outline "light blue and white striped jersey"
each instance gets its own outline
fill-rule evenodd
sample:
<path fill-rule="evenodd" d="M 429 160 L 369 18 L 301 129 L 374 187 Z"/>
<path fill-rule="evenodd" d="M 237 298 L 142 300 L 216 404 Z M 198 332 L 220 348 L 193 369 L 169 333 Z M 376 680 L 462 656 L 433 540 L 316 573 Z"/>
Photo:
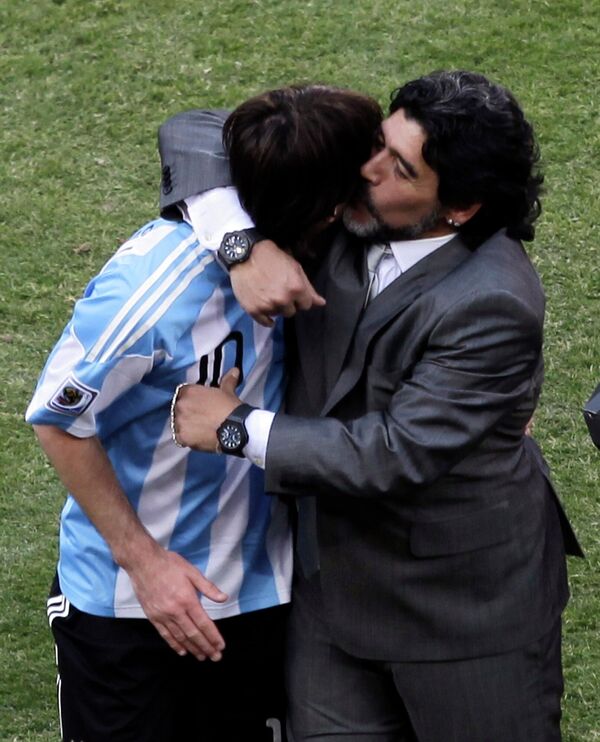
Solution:
<path fill-rule="evenodd" d="M 244 459 L 199 453 L 177 447 L 171 440 L 169 413 L 173 392 L 180 382 L 213 384 L 234 365 L 243 370 L 238 392 L 243 402 L 277 411 L 283 395 L 283 334 L 280 320 L 272 330 L 256 324 L 239 306 L 231 289 L 228 275 L 215 259 L 215 253 L 201 248 L 189 224 L 158 219 L 145 226 L 127 241 L 88 286 L 60 340 L 49 357 L 26 415 L 29 423 L 54 425 L 78 437 L 99 436 L 122 486 L 144 526 L 161 545 L 184 556 L 230 597 L 222 606 L 203 599 L 203 606 L 212 618 L 222 618 L 287 602 L 290 598 L 291 540 L 286 504 L 264 494 L 263 473 Z M 59 576 L 62 592 L 79 610 L 102 616 L 139 617 L 144 615 L 126 573 L 113 561 L 109 547 L 70 495 L 61 514 Z"/>

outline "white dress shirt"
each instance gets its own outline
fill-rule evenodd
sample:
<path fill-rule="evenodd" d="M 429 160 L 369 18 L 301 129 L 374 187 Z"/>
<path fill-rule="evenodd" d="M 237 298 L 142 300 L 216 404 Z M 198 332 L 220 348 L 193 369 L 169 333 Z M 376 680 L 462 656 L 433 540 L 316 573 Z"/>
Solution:
<path fill-rule="evenodd" d="M 185 221 L 191 225 L 199 242 L 202 247 L 215 251 L 219 248 L 223 237 L 227 232 L 237 231 L 254 227 L 252 219 L 243 209 L 239 201 L 236 189 L 232 187 L 219 187 L 185 199 L 184 205 L 181 209 Z"/>

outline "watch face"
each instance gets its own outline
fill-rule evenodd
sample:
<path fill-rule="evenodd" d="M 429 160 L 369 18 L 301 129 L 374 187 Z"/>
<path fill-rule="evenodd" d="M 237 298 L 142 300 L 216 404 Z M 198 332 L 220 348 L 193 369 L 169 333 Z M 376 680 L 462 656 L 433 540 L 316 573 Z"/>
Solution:
<path fill-rule="evenodd" d="M 232 261 L 238 261 L 247 254 L 249 247 L 249 241 L 244 235 L 237 233 L 232 233 L 227 235 L 223 242 L 222 249 L 228 259 Z"/>
<path fill-rule="evenodd" d="M 238 423 L 230 422 L 226 422 L 219 430 L 219 441 L 222 448 L 226 451 L 233 451 L 239 449 L 242 443 L 242 428 Z"/>

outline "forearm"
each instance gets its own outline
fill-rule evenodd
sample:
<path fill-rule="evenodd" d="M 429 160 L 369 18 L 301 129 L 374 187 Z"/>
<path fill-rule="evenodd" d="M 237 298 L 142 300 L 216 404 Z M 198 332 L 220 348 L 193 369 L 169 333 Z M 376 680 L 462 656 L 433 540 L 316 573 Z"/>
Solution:
<path fill-rule="evenodd" d="M 406 418 L 400 421 L 388 412 L 373 412 L 352 421 L 344 422 L 331 418 L 310 419 L 283 415 L 276 416 L 271 431 L 266 453 L 266 490 L 273 493 L 297 496 L 312 494 L 329 496 L 342 493 L 346 496 L 364 497 L 402 497 L 417 488 L 431 485 L 449 471 L 477 445 L 484 432 L 467 421 L 449 421 L 447 428 L 452 435 L 438 435 L 427 422 Z"/>
<path fill-rule="evenodd" d="M 427 338 L 428 343 L 419 360 L 396 381 L 388 399 L 378 396 L 378 410 L 344 421 L 328 418 L 310 419 L 277 415 L 270 434 L 266 455 L 266 490 L 300 496 L 308 492 L 331 494 L 337 491 L 361 497 L 399 495 L 418 487 L 431 485 L 476 449 L 504 420 L 513 420 L 517 432 L 516 445 L 522 431 L 516 423 L 522 415 L 531 416 L 537 394 L 541 347 L 541 322 L 520 302 L 502 293 L 494 295 L 467 295 L 442 316 Z M 369 400 L 369 376 L 365 372 L 356 382 L 363 387 L 354 398 Z"/>
<path fill-rule="evenodd" d="M 36 425 L 34 429 L 43 449 L 65 486 L 106 541 L 117 564 L 127 570 L 131 569 L 135 561 L 143 561 L 146 556 L 159 547 L 143 526 L 122 490 L 109 459 L 97 437 L 77 438 L 54 426 Z"/>
<path fill-rule="evenodd" d="M 477 449 L 483 441 L 493 435 L 497 426 L 531 397 L 532 378 L 524 371 L 508 380 L 499 379 L 484 388 L 484 379 L 476 384 L 476 376 L 446 369 L 442 376 L 434 363 L 427 369 L 421 367 L 412 379 L 401 384 L 385 410 L 371 412 L 345 422 L 329 417 L 314 419 L 277 415 L 270 432 L 266 454 L 266 490 L 289 495 L 321 494 L 328 495 L 339 493 L 360 497 L 400 497 L 418 488 L 432 485 Z"/>
<path fill-rule="evenodd" d="M 163 549 L 148 533 L 127 499 L 117 479 L 109 459 L 97 437 L 76 438 L 56 427 L 37 425 L 34 428 L 43 449 L 65 485 L 107 542 L 115 560 L 128 574 L 145 614 L 168 644 L 180 654 L 191 653 L 198 659 L 203 660 L 208 656 L 215 660 L 220 659 L 224 643 L 219 632 L 200 604 L 198 594 L 202 593 L 213 601 L 222 602 L 228 597 L 177 553 Z"/>
<path fill-rule="evenodd" d="M 266 453 L 265 487 L 268 492 L 297 496 L 309 494 L 330 496 L 341 492 L 346 496 L 368 497 L 401 496 L 415 487 L 427 485 L 450 469 L 459 451 L 433 447 L 433 442 L 419 446 L 408 430 L 398 428 L 386 412 L 374 412 L 353 421 L 345 422 L 332 418 L 309 419 L 285 415 L 277 415 L 272 426 Z"/>

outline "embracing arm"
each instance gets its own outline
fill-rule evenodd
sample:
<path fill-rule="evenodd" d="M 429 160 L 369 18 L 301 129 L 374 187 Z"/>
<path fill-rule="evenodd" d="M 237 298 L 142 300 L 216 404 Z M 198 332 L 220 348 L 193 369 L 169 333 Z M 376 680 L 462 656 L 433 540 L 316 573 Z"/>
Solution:
<path fill-rule="evenodd" d="M 191 110 L 173 116 L 160 127 L 158 137 L 162 171 L 160 200 L 161 212 L 167 213 L 183 200 L 213 189 L 231 185 L 228 161 L 222 145 L 222 127 L 227 115 L 227 111 Z M 316 292 L 300 264 L 269 239 L 256 244 L 248 261 L 232 268 L 231 273 L 232 288 L 239 303 L 257 322 L 266 326 L 274 324 L 271 317 L 276 315 L 293 316 L 297 311 L 323 305 L 325 300 Z M 231 212 L 228 221 L 228 229 L 224 227 L 217 243 L 226 231 L 248 227 L 248 216 L 240 207 L 239 226 L 236 227 L 236 216 Z"/>
<path fill-rule="evenodd" d="M 500 292 L 494 295 L 465 297 L 441 318 L 429 336 L 427 348 L 409 376 L 398 381 L 386 409 L 370 412 L 347 422 L 332 417 L 312 418 L 276 415 L 269 432 L 259 420 L 260 437 L 268 435 L 266 454 L 266 489 L 270 492 L 297 495 L 340 492 L 357 496 L 401 495 L 416 486 L 431 484 L 468 455 L 500 421 L 536 393 L 541 356 L 541 321 L 520 302 Z M 185 388 L 176 403 L 175 427 L 180 443 L 204 451 L 215 451 L 217 427 L 241 401 L 235 396 L 235 378 L 227 373 L 219 390 L 192 385 Z M 245 452 L 257 464 L 263 464 L 250 453 L 261 450 L 260 441 L 252 439 L 252 415 L 246 421 L 251 438 Z M 521 428 L 523 432 L 531 410 L 525 409 Z"/>
<path fill-rule="evenodd" d="M 177 554 L 161 547 L 144 528 L 122 490 L 109 460 L 97 437 L 78 438 L 52 425 L 33 425 L 40 444 L 65 485 L 109 545 L 115 560 L 130 576 L 136 594 L 148 618 L 168 644 L 180 654 L 191 653 L 199 659 L 219 659 L 224 643 L 215 625 L 206 614 L 198 599 L 199 592 L 220 603 L 227 597 L 191 564 Z"/>
<path fill-rule="evenodd" d="M 542 334 L 540 319 L 514 296 L 499 292 L 492 295 L 467 295 L 441 317 L 427 339 L 427 347 L 409 376 L 398 381 L 386 409 L 367 413 L 359 418 L 344 422 L 330 417 L 314 419 L 277 415 L 270 433 L 266 457 L 266 487 L 268 491 L 293 495 L 342 492 L 357 496 L 401 495 L 415 487 L 432 484 L 466 457 L 501 421 L 532 395 L 541 352 Z"/>

